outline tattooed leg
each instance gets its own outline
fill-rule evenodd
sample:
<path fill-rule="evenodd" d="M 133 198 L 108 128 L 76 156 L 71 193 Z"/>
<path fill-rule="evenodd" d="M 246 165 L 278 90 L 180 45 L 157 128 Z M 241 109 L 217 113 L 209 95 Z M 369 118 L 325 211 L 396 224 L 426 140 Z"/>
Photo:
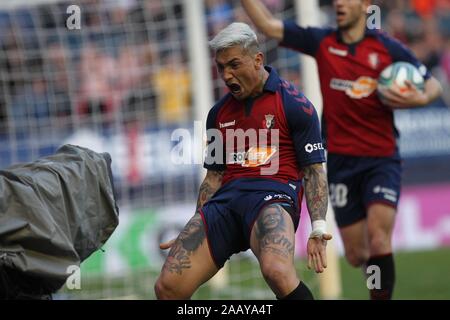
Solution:
<path fill-rule="evenodd" d="M 211 257 L 206 239 L 205 228 L 200 214 L 197 212 L 188 222 L 174 243 L 164 264 L 160 276 L 155 285 L 155 290 L 156 294 L 159 299 L 188 299 L 195 291 L 198 287 L 214 275 L 218 271 Z"/>
<path fill-rule="evenodd" d="M 287 224 L 284 220 L 282 207 L 277 204 L 272 204 L 263 210 L 260 217 L 256 222 L 257 226 L 255 230 L 255 234 L 258 241 L 260 250 L 264 252 L 269 252 L 287 259 L 294 253 L 294 243 L 288 238 L 287 229 Z"/>
<path fill-rule="evenodd" d="M 284 296 L 288 294 L 297 287 L 299 283 L 294 264 L 295 235 L 294 226 L 292 220 L 288 213 L 278 204 L 272 204 L 263 209 L 253 228 L 251 236 L 251 247 L 253 251 L 258 258 L 263 276 L 269 285 L 277 296 Z"/>
<path fill-rule="evenodd" d="M 190 257 L 200 246 L 205 239 L 206 238 L 202 219 L 199 213 L 196 213 L 190 220 L 178 237 L 171 249 L 164 265 L 163 268 L 170 272 L 179 274 L 181 275 L 184 269 L 191 269 L 191 262 Z"/>

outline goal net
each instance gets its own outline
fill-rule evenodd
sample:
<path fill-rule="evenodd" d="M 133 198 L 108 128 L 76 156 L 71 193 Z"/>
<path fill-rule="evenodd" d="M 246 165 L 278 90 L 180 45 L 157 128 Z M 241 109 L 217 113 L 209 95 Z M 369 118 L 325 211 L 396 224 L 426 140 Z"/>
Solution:
<path fill-rule="evenodd" d="M 54 152 L 61 144 L 72 143 L 111 154 L 120 210 L 120 225 L 102 251 L 97 252 L 81 265 L 81 288 L 63 288 L 55 297 L 59 299 L 154 299 L 153 286 L 162 265 L 164 254 L 158 250 L 158 243 L 176 235 L 194 212 L 202 166 L 198 163 L 173 161 L 177 143 L 173 135 L 176 129 L 195 135 L 192 83 L 196 76 L 190 71 L 189 46 L 196 45 L 187 41 L 186 12 L 183 0 L 87 0 L 71 1 L 38 0 L 34 1 L 0 1 L 0 164 L 0 169 L 19 162 L 31 161 Z M 218 286 L 204 285 L 193 298 L 205 299 L 273 299 L 273 294 L 263 280 L 256 261 L 249 252 L 235 256 L 228 262 L 226 281 Z M 233 21 L 250 22 L 237 0 L 206 0 L 203 5 L 208 38 Z M 300 86 L 299 55 L 278 47 L 275 41 L 266 41 L 261 35 L 267 64 L 276 66 L 282 77 Z M 279 17 L 296 19 L 292 0 L 264 0 L 265 4 Z M 225 94 L 225 89 L 215 70 L 213 60 L 209 58 L 214 100 Z M 317 291 L 317 279 L 307 276 L 308 286 Z M 298 258 L 298 271 L 303 277 L 307 265 Z M 184 150 L 183 159 L 192 160 L 196 156 Z M 309 226 L 309 220 L 305 218 L 300 224 Z M 302 228 L 300 238 L 307 232 Z"/>

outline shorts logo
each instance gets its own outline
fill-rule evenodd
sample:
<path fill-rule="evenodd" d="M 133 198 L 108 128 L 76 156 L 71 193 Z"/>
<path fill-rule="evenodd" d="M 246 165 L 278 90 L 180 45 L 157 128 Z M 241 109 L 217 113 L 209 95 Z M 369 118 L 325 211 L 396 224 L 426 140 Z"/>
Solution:
<path fill-rule="evenodd" d="M 269 115 L 265 115 L 265 119 L 264 124 L 267 129 L 272 129 L 274 127 L 275 123 L 274 115 L 268 114 Z"/>
<path fill-rule="evenodd" d="M 292 198 L 290 196 L 283 194 L 277 194 L 273 195 L 267 195 L 264 199 L 265 201 L 269 201 L 273 199 L 280 200 L 285 200 L 292 201 Z"/>
<path fill-rule="evenodd" d="M 273 196 L 275 197 L 273 198 L 278 199 L 282 199 L 292 201 L 291 197 L 287 195 L 283 194 L 277 194 Z"/>
<path fill-rule="evenodd" d="M 322 143 L 317 143 L 313 144 L 309 143 L 306 145 L 305 146 L 305 151 L 308 153 L 312 153 L 313 151 L 320 150 L 324 150 Z"/>
<path fill-rule="evenodd" d="M 374 187 L 373 192 L 376 194 L 383 193 L 383 197 L 387 200 L 394 202 L 398 201 L 397 200 L 397 193 L 395 190 L 383 187 L 382 187 L 379 185 L 378 185 Z"/>

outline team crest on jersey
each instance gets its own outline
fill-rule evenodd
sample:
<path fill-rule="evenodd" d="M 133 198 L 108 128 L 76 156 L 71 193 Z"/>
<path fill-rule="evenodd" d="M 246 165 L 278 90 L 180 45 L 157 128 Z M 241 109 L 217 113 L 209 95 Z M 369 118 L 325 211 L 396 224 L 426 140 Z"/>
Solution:
<path fill-rule="evenodd" d="M 265 119 L 264 124 L 267 129 L 271 129 L 273 128 L 275 124 L 275 120 L 274 115 L 268 114 L 269 115 L 265 115 Z"/>
<path fill-rule="evenodd" d="M 377 53 L 372 53 L 368 55 L 368 57 L 369 63 L 372 68 L 375 69 L 378 67 L 379 63 L 379 57 Z"/>

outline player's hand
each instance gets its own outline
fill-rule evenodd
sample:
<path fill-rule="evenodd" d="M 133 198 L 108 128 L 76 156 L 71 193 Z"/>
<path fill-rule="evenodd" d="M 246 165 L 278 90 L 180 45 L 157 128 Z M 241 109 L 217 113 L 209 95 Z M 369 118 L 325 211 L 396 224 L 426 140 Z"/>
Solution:
<path fill-rule="evenodd" d="M 382 101 L 386 105 L 394 109 L 398 109 L 407 108 L 418 106 L 425 106 L 428 102 L 428 98 L 426 94 L 418 89 L 414 84 L 407 80 L 405 82 L 407 89 L 402 89 L 395 84 L 389 87 L 380 87 L 379 89 L 383 97 Z"/>
<path fill-rule="evenodd" d="M 176 238 L 175 238 L 173 239 L 172 239 L 166 242 L 162 243 L 159 244 L 159 248 L 162 250 L 165 250 L 170 249 L 176 240 Z"/>
<path fill-rule="evenodd" d="M 326 249 L 327 241 L 332 240 L 332 235 L 328 233 L 324 233 L 318 232 L 313 231 L 310 236 L 307 243 L 308 267 L 310 269 L 314 268 L 316 273 L 322 273 L 327 266 Z"/>

